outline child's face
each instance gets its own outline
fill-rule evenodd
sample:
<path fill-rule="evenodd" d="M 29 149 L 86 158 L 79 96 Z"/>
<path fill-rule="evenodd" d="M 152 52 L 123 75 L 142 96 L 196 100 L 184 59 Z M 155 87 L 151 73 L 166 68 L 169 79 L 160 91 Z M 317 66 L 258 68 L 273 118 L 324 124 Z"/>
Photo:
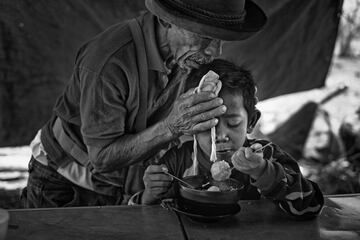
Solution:
<path fill-rule="evenodd" d="M 242 95 L 238 94 L 231 94 L 228 92 L 224 92 L 222 91 L 220 95 L 223 99 L 227 109 L 226 113 L 220 117 L 219 116 L 219 121 L 216 127 L 216 143 L 217 157 L 221 159 L 218 160 L 228 160 L 236 150 L 243 146 L 247 135 L 248 123 L 248 114 L 244 106 L 243 99 Z M 199 145 L 203 152 L 210 156 L 211 150 L 211 141 L 210 130 L 197 134 L 197 140 Z"/>

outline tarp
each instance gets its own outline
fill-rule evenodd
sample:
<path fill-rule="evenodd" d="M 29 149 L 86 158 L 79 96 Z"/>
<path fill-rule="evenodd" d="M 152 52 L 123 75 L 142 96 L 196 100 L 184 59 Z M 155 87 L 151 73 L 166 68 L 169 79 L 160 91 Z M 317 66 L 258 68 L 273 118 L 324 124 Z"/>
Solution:
<path fill-rule="evenodd" d="M 303 157 L 303 149 L 308 140 L 310 131 L 313 127 L 315 118 L 320 117 L 324 118 L 322 124 L 327 126 L 322 126 L 320 130 L 327 129 L 326 133 L 329 138 L 329 141 L 326 147 L 322 146 L 322 153 L 318 156 L 328 154 L 323 158 L 327 161 L 331 161 L 340 156 L 340 147 L 335 138 L 335 134 L 332 132 L 329 114 L 321 107 L 326 103 L 341 94 L 342 94 L 348 90 L 348 86 L 340 86 L 334 91 L 326 95 L 321 101 L 317 102 L 310 101 L 306 103 L 298 110 L 294 113 L 274 131 L 268 134 L 267 137 L 296 159 Z M 322 143 L 316 143 L 320 145 Z"/>
<path fill-rule="evenodd" d="M 36 132 L 49 118 L 53 104 L 71 75 L 74 58 L 79 47 L 83 43 L 112 24 L 138 15 L 141 10 L 145 9 L 143 0 L 126 1 L 122 0 L 35 0 L 1 0 L 0 5 L 0 146 L 7 146 L 28 144 Z M 330 64 L 336 38 L 342 0 L 255 0 L 268 15 L 269 20 L 263 32 L 248 40 L 241 42 L 225 43 L 223 57 L 246 66 L 254 73 L 258 86 L 260 100 L 288 93 L 323 86 Z"/>

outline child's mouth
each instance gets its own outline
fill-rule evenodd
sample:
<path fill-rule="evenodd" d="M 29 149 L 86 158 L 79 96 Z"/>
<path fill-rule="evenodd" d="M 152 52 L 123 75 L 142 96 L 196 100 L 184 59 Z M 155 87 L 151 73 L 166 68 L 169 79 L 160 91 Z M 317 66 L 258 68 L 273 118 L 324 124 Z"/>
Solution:
<path fill-rule="evenodd" d="M 233 156 L 234 151 L 230 149 L 226 149 L 222 150 L 217 150 L 216 153 L 218 160 L 227 160 L 231 159 L 232 154 Z"/>

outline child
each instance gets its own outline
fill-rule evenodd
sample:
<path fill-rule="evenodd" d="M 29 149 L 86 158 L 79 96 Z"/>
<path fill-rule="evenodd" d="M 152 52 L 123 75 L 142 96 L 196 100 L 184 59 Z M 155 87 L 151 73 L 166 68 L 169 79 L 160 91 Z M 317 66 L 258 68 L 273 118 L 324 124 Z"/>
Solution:
<path fill-rule="evenodd" d="M 227 108 L 226 113 L 219 118 L 216 128 L 216 142 L 217 156 L 232 163 L 235 169 L 231 172 L 231 177 L 239 181 L 245 185 L 245 199 L 260 199 L 261 195 L 274 201 L 285 211 L 292 215 L 305 217 L 316 216 L 321 211 L 323 204 L 323 196 L 317 185 L 303 177 L 296 162 L 292 157 L 275 145 L 263 140 L 248 139 L 246 134 L 251 133 L 261 114 L 256 108 L 257 99 L 255 95 L 256 89 L 251 73 L 225 60 L 218 59 L 209 64 L 204 65 L 190 75 L 190 82 L 197 82 L 193 79 L 199 79 L 210 70 L 218 74 L 223 86 L 219 94 Z M 193 141 L 183 143 L 180 147 L 175 147 L 165 154 L 160 165 L 149 165 L 144 174 L 145 191 L 134 198 L 143 204 L 155 204 L 167 193 L 171 193 L 172 179 L 163 173 L 162 167 L 166 167 L 169 172 L 180 178 L 193 175 Z M 210 130 L 196 135 L 196 139 L 199 147 L 197 151 L 197 174 L 211 176 L 210 170 L 212 164 L 210 160 L 211 147 Z M 268 144 L 261 152 L 256 150 Z"/>

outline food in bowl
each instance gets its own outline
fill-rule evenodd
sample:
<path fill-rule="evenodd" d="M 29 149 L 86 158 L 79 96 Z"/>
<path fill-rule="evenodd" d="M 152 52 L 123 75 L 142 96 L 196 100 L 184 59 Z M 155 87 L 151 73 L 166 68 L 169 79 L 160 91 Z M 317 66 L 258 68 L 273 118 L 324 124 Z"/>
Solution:
<path fill-rule="evenodd" d="M 220 192 L 220 188 L 216 186 L 211 186 L 206 190 L 209 191 L 216 192 Z"/>
<path fill-rule="evenodd" d="M 188 183 L 195 188 L 190 188 L 184 184 L 180 183 L 179 194 L 181 198 L 186 199 L 197 202 L 205 203 L 220 204 L 236 204 L 239 199 L 240 199 L 243 187 L 243 185 L 236 180 L 231 178 L 224 181 L 216 181 L 209 177 L 199 175 L 182 178 L 182 180 Z"/>

